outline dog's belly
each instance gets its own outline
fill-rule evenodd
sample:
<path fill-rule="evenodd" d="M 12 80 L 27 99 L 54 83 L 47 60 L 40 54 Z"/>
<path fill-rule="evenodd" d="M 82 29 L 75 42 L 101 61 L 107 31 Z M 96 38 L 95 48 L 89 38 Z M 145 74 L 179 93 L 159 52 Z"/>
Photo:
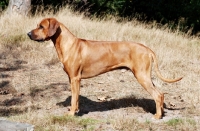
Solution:
<path fill-rule="evenodd" d="M 103 63 L 95 63 L 95 64 L 85 67 L 82 69 L 81 76 L 83 79 L 86 78 L 90 78 L 96 76 L 100 74 L 106 73 L 107 72 L 121 67 L 124 68 L 129 68 L 127 64 L 125 63 L 114 64 L 113 66 L 113 64 L 109 65 L 107 65 Z"/>

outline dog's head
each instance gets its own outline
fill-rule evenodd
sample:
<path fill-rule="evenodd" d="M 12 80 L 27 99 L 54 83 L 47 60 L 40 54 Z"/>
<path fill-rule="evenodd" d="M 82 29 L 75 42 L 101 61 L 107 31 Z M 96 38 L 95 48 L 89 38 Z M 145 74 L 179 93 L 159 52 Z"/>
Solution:
<path fill-rule="evenodd" d="M 58 21 L 54 18 L 46 18 L 44 19 L 38 24 L 36 29 L 34 29 L 28 33 L 27 34 L 30 38 L 31 40 L 40 41 L 38 42 L 43 42 L 43 41 L 51 39 L 52 35 L 53 37 L 60 25 Z"/>

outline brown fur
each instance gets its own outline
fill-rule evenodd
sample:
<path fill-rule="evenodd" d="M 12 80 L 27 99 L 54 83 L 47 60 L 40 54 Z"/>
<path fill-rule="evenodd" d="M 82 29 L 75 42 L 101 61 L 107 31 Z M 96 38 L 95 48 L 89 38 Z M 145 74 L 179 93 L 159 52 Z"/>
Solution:
<path fill-rule="evenodd" d="M 154 98 L 156 105 L 156 111 L 155 118 L 160 119 L 163 114 L 164 94 L 157 89 L 152 82 L 151 77 L 151 67 L 154 60 L 155 65 L 156 73 L 160 79 L 166 82 L 175 82 L 180 80 L 183 78 L 173 79 L 167 79 L 162 76 L 159 71 L 156 57 L 153 51 L 147 47 L 141 44 L 137 43 L 130 42 L 102 41 L 95 41 L 82 39 L 78 38 L 71 33 L 64 25 L 53 18 L 47 18 L 42 20 L 39 24 L 37 28 L 28 33 L 29 38 L 36 41 L 43 41 L 51 39 L 54 44 L 58 54 L 60 61 L 63 63 L 65 72 L 67 73 L 70 81 L 72 94 L 70 115 L 74 115 L 77 110 L 79 110 L 79 99 L 80 83 L 81 79 L 90 78 L 117 68 L 121 67 L 125 67 L 130 69 L 133 73 L 138 81 L 150 95 Z"/>

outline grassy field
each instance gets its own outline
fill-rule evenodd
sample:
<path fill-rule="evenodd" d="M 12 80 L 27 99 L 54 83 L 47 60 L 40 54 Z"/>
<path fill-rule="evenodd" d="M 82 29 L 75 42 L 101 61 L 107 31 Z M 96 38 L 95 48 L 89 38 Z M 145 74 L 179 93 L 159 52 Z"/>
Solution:
<path fill-rule="evenodd" d="M 128 21 L 117 22 L 117 18 L 112 18 L 108 20 L 89 19 L 80 14 L 74 13 L 67 7 L 61 10 L 56 14 L 52 14 L 50 10 L 43 14 L 38 13 L 36 16 L 29 17 L 13 16 L 9 16 L 5 14 L 0 14 L 0 111 L 0 116 L 5 117 L 12 121 L 23 122 L 35 125 L 35 131 L 64 131 L 73 130 L 98 131 L 105 130 L 116 131 L 121 130 L 125 131 L 136 130 L 148 131 L 157 130 L 188 130 L 193 131 L 200 130 L 200 40 L 198 37 L 190 36 L 177 31 L 171 31 L 165 26 L 159 26 L 154 23 L 142 23 L 135 20 L 127 22 Z M 184 77 L 180 82 L 169 84 L 163 82 L 156 77 L 154 69 L 152 78 L 154 83 L 159 90 L 165 93 L 165 116 L 160 120 L 154 120 L 152 117 L 155 112 L 155 105 L 152 98 L 138 83 L 131 72 L 127 70 L 117 70 L 89 79 L 81 80 L 80 109 L 82 113 L 75 117 L 64 116 L 68 111 L 70 104 L 71 94 L 68 79 L 60 64 L 55 50 L 51 41 L 39 43 L 30 40 L 26 34 L 36 26 L 44 17 L 53 17 L 65 24 L 68 29 L 75 35 L 81 38 L 94 40 L 125 41 L 132 41 L 144 44 L 150 48 L 156 53 L 159 63 L 159 67 L 163 75 L 168 78 L 173 78 Z M 105 102 L 97 99 L 101 97 L 106 98 Z"/>

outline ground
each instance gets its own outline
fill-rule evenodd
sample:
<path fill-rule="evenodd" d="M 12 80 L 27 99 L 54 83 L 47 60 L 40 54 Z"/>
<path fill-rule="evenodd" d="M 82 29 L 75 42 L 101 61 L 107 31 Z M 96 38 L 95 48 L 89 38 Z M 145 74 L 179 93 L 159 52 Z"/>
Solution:
<path fill-rule="evenodd" d="M 200 120 L 200 118 L 196 109 L 200 105 L 194 105 L 183 96 L 187 89 L 180 90 L 181 82 L 178 82 L 170 84 L 162 82 L 153 74 L 152 78 L 156 86 L 158 85 L 159 90 L 165 93 L 165 99 L 164 106 L 165 114 L 161 120 L 155 120 L 153 116 L 155 112 L 155 103 L 150 95 L 140 86 L 132 73 L 128 70 L 123 69 L 121 70 L 116 70 L 88 79 L 84 79 L 81 81 L 80 104 L 80 111 L 76 114 L 84 118 L 89 118 L 97 120 L 106 120 L 107 122 L 97 125 L 96 129 L 101 130 L 125 130 L 123 127 L 123 120 L 134 120 L 140 123 L 154 123 L 158 124 L 167 122 L 173 119 L 179 119 L 192 118 L 197 124 Z M 37 114 L 47 113 L 54 116 L 61 116 L 67 113 L 69 110 L 71 96 L 70 87 L 67 74 L 63 70 L 61 65 L 56 57 L 46 62 L 31 62 L 20 54 L 21 50 L 20 48 L 13 49 L 5 48 L 1 48 L 2 55 L 0 57 L 0 115 L 4 117 L 8 117 L 22 114 L 31 110 L 33 112 L 37 112 Z M 47 46 L 46 49 L 54 50 L 52 46 Z M 8 56 L 3 55 L 6 52 L 10 52 Z M 114 125 L 111 120 L 119 120 L 114 122 Z M 159 128 L 155 128 L 154 129 L 159 130 Z M 26 56 L 26 53 L 22 54 Z"/>

